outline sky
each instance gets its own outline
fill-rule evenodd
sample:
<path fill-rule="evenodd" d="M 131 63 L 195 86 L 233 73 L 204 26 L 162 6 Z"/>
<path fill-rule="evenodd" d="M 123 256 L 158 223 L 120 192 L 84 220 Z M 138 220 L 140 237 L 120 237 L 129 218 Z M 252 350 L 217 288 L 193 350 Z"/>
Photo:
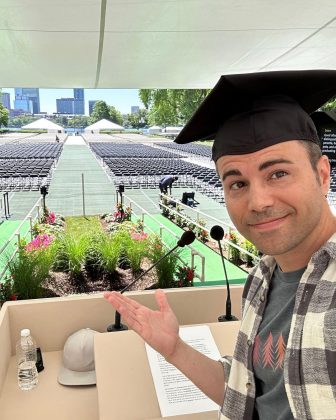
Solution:
<path fill-rule="evenodd" d="M 89 116 L 88 103 L 89 100 L 104 100 L 109 105 L 113 106 L 123 114 L 131 113 L 131 106 L 140 106 L 140 109 L 144 107 L 138 96 L 138 89 L 84 89 L 85 110 L 85 114 Z M 69 98 L 73 97 L 73 89 L 39 89 L 40 99 L 40 108 L 41 112 L 46 112 L 50 114 L 56 112 L 56 99 L 61 98 Z M 14 98 L 15 100 L 14 88 L 2 88 L 2 93 L 6 92 L 10 93 L 11 108 L 14 108 Z"/>

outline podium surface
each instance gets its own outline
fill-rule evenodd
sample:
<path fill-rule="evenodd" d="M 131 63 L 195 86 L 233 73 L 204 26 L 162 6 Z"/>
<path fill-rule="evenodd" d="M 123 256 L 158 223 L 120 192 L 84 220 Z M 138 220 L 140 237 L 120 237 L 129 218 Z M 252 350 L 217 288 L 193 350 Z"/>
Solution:
<path fill-rule="evenodd" d="M 22 391 L 18 388 L 17 379 L 17 371 L 16 356 L 11 357 L 7 373 L 6 383 L 0 398 L 0 420 L 18 420 L 22 418 L 38 420 L 72 420 L 76 419 L 81 420 L 98 420 L 97 391 L 96 386 L 78 387 L 66 387 L 59 384 L 57 380 L 58 372 L 62 362 L 62 351 L 55 351 L 43 353 L 43 359 L 45 370 L 39 373 L 39 383 L 37 387 L 30 391 Z"/>
<path fill-rule="evenodd" d="M 134 331 L 123 331 L 119 332 L 99 334 L 95 335 L 95 360 L 97 380 L 99 415 L 99 420 L 109 420 L 113 419 L 124 420 L 155 420 L 162 419 L 154 385 L 148 361 L 144 342 Z M 227 323 L 212 323 L 208 324 L 221 355 L 231 355 L 233 352 L 240 323 L 240 321 Z M 217 419 L 218 411 L 212 411 L 203 413 L 164 417 L 173 420 L 201 419 L 206 420 Z"/>

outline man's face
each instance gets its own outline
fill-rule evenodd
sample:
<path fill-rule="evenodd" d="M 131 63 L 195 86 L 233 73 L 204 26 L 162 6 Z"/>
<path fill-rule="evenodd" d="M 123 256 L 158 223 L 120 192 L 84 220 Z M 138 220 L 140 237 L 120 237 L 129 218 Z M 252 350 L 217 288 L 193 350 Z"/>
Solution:
<path fill-rule="evenodd" d="M 217 169 L 223 185 L 226 204 L 231 219 L 241 234 L 253 243 L 262 252 L 274 256 L 304 248 L 306 242 L 310 243 L 317 237 L 319 225 L 327 208 L 325 197 L 329 187 L 329 163 L 325 156 L 321 157 L 317 165 L 317 172 L 313 171 L 306 149 L 299 141 L 288 141 L 272 146 L 251 154 L 226 156 L 219 158 L 217 162 Z"/>

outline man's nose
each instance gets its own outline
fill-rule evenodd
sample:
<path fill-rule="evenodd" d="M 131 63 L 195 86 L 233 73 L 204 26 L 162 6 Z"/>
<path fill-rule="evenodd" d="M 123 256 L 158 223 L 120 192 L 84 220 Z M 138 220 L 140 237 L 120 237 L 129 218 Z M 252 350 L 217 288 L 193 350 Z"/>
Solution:
<path fill-rule="evenodd" d="M 273 206 L 274 202 L 274 197 L 269 187 L 261 183 L 256 184 L 249 184 L 248 210 L 251 211 L 258 212 L 262 212 L 266 209 Z"/>

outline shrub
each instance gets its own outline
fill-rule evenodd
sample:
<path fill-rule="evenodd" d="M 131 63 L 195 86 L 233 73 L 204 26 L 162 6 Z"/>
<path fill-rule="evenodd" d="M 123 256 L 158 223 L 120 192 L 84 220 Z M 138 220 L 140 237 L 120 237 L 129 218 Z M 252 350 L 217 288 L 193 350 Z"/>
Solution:
<path fill-rule="evenodd" d="M 76 237 L 70 234 L 66 234 L 61 236 L 60 236 L 56 242 L 56 255 L 54 266 L 53 266 L 55 270 L 69 272 L 72 277 L 78 279 L 82 277 L 82 268 L 85 262 L 85 258 L 87 250 L 89 246 L 89 242 L 88 237 L 84 236 Z"/>
<path fill-rule="evenodd" d="M 198 239 L 204 243 L 205 242 L 208 240 L 208 233 L 204 228 L 206 225 L 206 221 L 202 219 L 198 219 L 197 223 L 202 227 L 196 226 L 194 228 L 197 239 Z"/>
<path fill-rule="evenodd" d="M 156 267 L 156 271 L 158 279 L 158 288 L 170 288 L 175 286 L 175 274 L 177 267 L 179 259 L 178 255 L 180 251 L 175 251 L 161 261 Z M 155 234 L 150 240 L 149 253 L 149 257 L 154 264 L 165 254 L 166 250 L 164 246 L 160 237 Z"/>
<path fill-rule="evenodd" d="M 43 247 L 29 251 L 21 247 L 11 262 L 9 262 L 9 270 L 13 283 L 13 290 L 18 299 L 32 299 L 42 297 L 44 290 L 41 284 L 49 277 L 49 273 L 54 259 L 54 246 L 50 245 L 50 246 Z"/>
<path fill-rule="evenodd" d="M 7 278 L 5 278 L 4 282 L 0 282 L 0 303 L 3 302 L 10 300 L 17 300 L 17 297 L 14 291 L 14 285 L 11 276 L 7 276 Z"/>
<path fill-rule="evenodd" d="M 98 279 L 103 273 L 103 269 L 101 263 L 101 256 L 100 247 L 101 235 L 103 233 L 91 236 L 88 241 L 88 246 L 85 253 L 84 264 L 86 271 L 90 275 L 92 279 Z"/>
<path fill-rule="evenodd" d="M 130 239 L 127 246 L 126 251 L 126 255 L 133 273 L 135 274 L 139 272 L 141 267 L 141 263 L 148 254 L 148 236 L 146 233 L 133 231 L 130 235 Z"/>
<path fill-rule="evenodd" d="M 252 243 L 246 239 L 245 239 L 242 245 L 242 247 L 252 254 L 254 254 L 256 257 L 258 254 L 258 250 L 253 243 Z M 248 267 L 252 267 L 254 264 L 254 258 L 251 256 L 247 254 L 244 254 L 244 258 L 246 259 L 246 263 Z"/>
<path fill-rule="evenodd" d="M 239 265 L 241 261 L 240 252 L 237 248 L 229 244 L 229 260 L 234 264 Z M 238 234 L 231 230 L 229 234 L 224 236 L 226 237 L 226 239 L 232 243 L 238 245 L 239 243 Z"/>
<path fill-rule="evenodd" d="M 112 235 L 102 235 L 99 244 L 100 261 L 99 263 L 102 270 L 108 279 L 110 283 L 111 288 L 113 288 L 113 282 L 115 279 L 115 272 L 118 265 L 121 254 L 122 246 L 122 241 L 120 237 Z"/>
<path fill-rule="evenodd" d="M 176 275 L 177 280 L 176 281 L 177 287 L 189 287 L 193 286 L 193 281 L 195 274 L 195 270 L 190 267 L 186 266 L 179 266 L 177 270 Z"/>

